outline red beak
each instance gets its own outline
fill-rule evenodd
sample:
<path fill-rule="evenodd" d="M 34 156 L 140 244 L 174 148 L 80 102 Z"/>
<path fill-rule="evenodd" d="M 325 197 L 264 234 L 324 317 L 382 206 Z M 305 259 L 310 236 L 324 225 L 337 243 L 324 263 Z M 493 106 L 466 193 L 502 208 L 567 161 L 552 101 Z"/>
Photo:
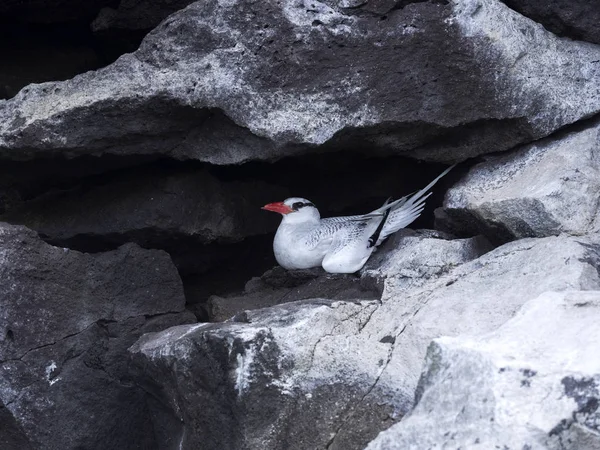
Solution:
<path fill-rule="evenodd" d="M 278 213 L 283 214 L 288 214 L 295 211 L 293 209 L 286 205 L 282 202 L 274 202 L 276 203 L 271 203 L 264 206 L 261 209 Z"/>

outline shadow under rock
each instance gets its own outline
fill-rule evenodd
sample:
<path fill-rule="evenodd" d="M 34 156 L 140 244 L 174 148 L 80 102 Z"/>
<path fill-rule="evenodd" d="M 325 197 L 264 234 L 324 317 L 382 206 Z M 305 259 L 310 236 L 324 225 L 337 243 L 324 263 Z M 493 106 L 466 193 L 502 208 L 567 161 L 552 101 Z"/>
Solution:
<path fill-rule="evenodd" d="M 226 297 L 214 295 L 208 299 L 208 317 L 211 322 L 217 322 L 226 320 L 243 311 L 257 309 L 295 301 L 318 298 L 324 298 L 334 300 L 378 300 L 381 296 L 381 289 L 378 284 L 369 278 L 364 278 L 354 274 L 327 274 L 322 268 L 288 271 L 278 266 L 266 272 L 260 277 L 254 278 L 247 282 L 243 294 Z"/>

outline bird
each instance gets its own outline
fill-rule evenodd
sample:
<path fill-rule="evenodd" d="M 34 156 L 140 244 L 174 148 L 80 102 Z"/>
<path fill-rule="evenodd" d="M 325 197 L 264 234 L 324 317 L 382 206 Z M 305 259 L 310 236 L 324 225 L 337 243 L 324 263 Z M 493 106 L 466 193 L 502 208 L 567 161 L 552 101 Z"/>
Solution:
<path fill-rule="evenodd" d="M 426 200 L 431 194 L 429 190 L 457 164 L 445 170 L 424 188 L 417 192 L 393 201 L 389 199 L 379 208 L 367 214 L 337 217 L 321 218 L 319 211 L 313 203 L 305 198 L 295 197 L 288 198 L 281 202 L 270 203 L 262 207 L 263 210 L 279 213 L 283 217 L 274 238 L 273 247 L 275 258 L 278 264 L 287 270 L 308 269 L 321 266 L 327 273 L 355 273 L 363 267 L 375 249 L 390 235 L 407 226 L 420 216 Z"/>

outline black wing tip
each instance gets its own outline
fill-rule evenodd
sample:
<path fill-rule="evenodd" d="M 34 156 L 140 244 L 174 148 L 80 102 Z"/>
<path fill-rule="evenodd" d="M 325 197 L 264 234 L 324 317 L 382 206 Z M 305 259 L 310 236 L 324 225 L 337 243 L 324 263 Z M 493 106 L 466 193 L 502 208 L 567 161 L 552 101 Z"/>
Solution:
<path fill-rule="evenodd" d="M 369 237 L 368 244 L 367 248 L 372 248 L 377 242 L 390 213 L 391 209 L 387 209 L 389 210 L 386 210 L 382 219 L 380 223 L 374 233 Z"/>

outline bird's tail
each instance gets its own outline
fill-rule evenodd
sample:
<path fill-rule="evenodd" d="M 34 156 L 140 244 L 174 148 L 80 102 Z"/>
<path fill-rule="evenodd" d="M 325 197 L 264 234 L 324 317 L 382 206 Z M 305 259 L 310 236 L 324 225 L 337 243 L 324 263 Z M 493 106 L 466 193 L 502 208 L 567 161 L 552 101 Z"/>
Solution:
<path fill-rule="evenodd" d="M 417 192 L 390 203 L 386 202 L 386 204 L 380 208 L 390 209 L 390 213 L 378 238 L 376 245 L 380 245 L 386 237 L 407 226 L 419 217 L 424 208 L 426 199 L 432 194 L 428 192 L 438 181 L 457 165 L 455 164 L 445 170 L 425 187 Z"/>
<path fill-rule="evenodd" d="M 381 218 L 385 216 L 387 212 L 395 207 L 399 206 L 399 202 L 405 201 L 405 199 L 403 198 L 390 203 L 392 197 L 389 197 L 381 207 L 371 212 L 366 214 L 353 216 L 349 216 L 345 217 L 346 220 L 351 221 L 358 221 L 363 222 L 368 219 L 377 218 Z"/>

